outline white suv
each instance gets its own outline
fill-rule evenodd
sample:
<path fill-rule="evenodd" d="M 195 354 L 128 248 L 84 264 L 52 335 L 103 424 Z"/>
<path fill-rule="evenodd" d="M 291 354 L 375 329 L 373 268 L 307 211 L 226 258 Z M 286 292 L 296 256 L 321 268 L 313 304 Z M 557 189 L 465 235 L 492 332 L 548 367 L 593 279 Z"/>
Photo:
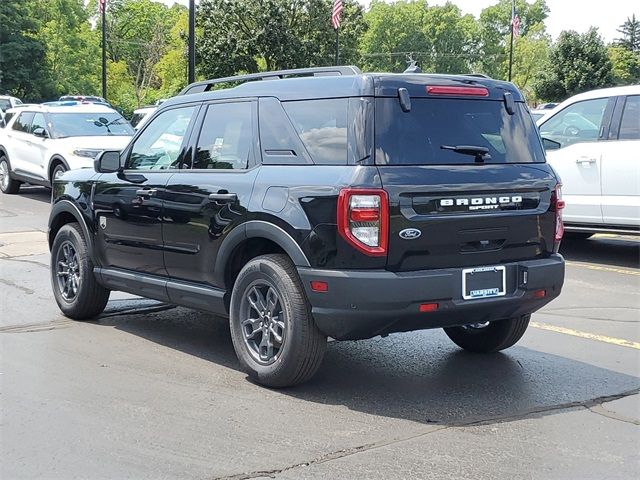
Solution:
<path fill-rule="evenodd" d="M 17 193 L 23 182 L 38 185 L 50 186 L 56 176 L 69 169 L 92 167 L 94 159 L 101 150 L 122 150 L 128 143 L 135 132 L 128 122 L 116 111 L 105 106 L 93 104 L 81 104 L 72 106 L 42 105 L 33 105 L 17 109 L 8 121 L 5 128 L 0 130 L 0 189 L 4 193 Z"/>
<path fill-rule="evenodd" d="M 563 183 L 563 194 L 566 205 L 563 215 L 566 230 L 585 238 L 596 232 L 638 233 L 640 229 L 640 85 L 596 90 L 577 95 L 566 100 L 537 122 L 545 147 L 548 161 L 558 173 Z"/>

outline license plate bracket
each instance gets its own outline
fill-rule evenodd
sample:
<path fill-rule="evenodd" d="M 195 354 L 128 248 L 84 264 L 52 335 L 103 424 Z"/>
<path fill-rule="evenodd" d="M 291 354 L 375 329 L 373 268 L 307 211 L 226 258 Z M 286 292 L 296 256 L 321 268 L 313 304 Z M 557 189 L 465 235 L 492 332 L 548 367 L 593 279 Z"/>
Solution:
<path fill-rule="evenodd" d="M 462 296 L 464 300 L 470 300 L 503 296 L 506 294 L 506 270 L 505 266 L 487 266 L 465 269 L 462 272 Z"/>

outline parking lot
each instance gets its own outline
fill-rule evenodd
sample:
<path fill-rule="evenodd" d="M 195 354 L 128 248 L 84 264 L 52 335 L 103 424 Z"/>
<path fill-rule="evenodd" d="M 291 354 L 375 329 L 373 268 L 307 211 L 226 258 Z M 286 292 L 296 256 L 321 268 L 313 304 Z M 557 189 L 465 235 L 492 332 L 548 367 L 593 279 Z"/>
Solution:
<path fill-rule="evenodd" d="M 440 330 L 427 330 L 356 342 L 331 342 L 322 367 L 311 382 L 295 388 L 274 391 L 252 384 L 239 369 L 225 321 L 203 313 L 116 293 L 97 322 L 70 322 L 60 314 L 50 290 L 46 232 L 50 190 L 24 187 L 19 195 L 0 195 L 0 274 L 2 315 L 0 325 L 0 384 L 2 408 L 2 478 L 195 478 L 210 479 L 289 478 L 507 478 L 636 478 L 640 470 L 640 299 L 639 238 L 602 234 L 584 242 L 564 242 L 562 251 L 568 263 L 563 295 L 536 314 L 524 338 L 515 347 L 498 354 L 479 356 L 459 351 Z"/>

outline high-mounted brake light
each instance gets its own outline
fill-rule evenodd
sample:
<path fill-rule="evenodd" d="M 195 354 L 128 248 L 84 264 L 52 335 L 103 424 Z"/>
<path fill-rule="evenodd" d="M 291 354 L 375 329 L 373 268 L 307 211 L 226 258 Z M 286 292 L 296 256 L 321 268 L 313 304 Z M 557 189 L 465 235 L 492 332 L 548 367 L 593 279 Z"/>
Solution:
<path fill-rule="evenodd" d="M 340 191 L 338 199 L 337 216 L 338 230 L 341 236 L 350 244 L 360 251 L 371 256 L 383 256 L 387 254 L 389 219 L 388 197 L 386 191 L 379 189 L 363 189 L 345 188 Z"/>
<path fill-rule="evenodd" d="M 562 184 L 558 183 L 555 188 L 554 192 L 552 194 L 551 203 L 555 211 L 556 220 L 555 231 L 555 241 L 557 245 L 563 239 L 564 230 L 562 212 L 565 206 L 565 202 L 562 198 L 562 190 L 561 188 Z"/>
<path fill-rule="evenodd" d="M 426 89 L 427 93 L 431 95 L 447 95 L 470 96 L 481 96 L 485 97 L 489 96 L 489 92 L 487 88 L 483 87 L 471 86 L 427 86 Z"/>

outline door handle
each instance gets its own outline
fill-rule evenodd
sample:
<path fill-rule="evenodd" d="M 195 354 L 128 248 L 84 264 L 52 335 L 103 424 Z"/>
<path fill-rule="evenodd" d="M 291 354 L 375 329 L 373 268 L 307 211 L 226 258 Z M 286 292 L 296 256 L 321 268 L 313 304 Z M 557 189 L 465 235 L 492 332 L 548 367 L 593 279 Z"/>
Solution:
<path fill-rule="evenodd" d="M 596 163 L 597 159 L 592 157 L 579 157 L 576 161 L 577 164 L 592 164 Z"/>
<path fill-rule="evenodd" d="M 234 193 L 219 192 L 217 193 L 213 193 L 209 195 L 209 199 L 214 201 L 225 202 L 229 203 L 238 201 L 237 200 L 237 195 Z"/>
<path fill-rule="evenodd" d="M 136 195 L 142 197 L 149 197 L 153 196 L 157 193 L 157 189 L 147 188 L 145 189 L 140 189 L 136 190 Z"/>

